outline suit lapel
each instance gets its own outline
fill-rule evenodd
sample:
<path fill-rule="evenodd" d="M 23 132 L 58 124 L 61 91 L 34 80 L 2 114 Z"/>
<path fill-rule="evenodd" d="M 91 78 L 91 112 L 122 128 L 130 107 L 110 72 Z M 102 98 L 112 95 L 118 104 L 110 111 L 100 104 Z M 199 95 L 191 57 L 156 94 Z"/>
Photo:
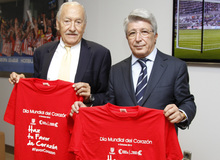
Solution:
<path fill-rule="evenodd" d="M 45 54 L 44 60 L 42 68 L 42 74 L 41 78 L 46 79 L 47 79 L 47 75 L 49 67 L 50 64 L 53 56 L 56 50 L 59 43 L 59 41 L 57 42 L 53 42 L 55 43 L 51 45 L 46 51 L 47 52 L 42 54 Z"/>
<path fill-rule="evenodd" d="M 167 67 L 167 63 L 165 62 L 166 58 L 162 56 L 162 53 L 158 50 L 155 60 L 151 73 L 146 89 L 146 91 L 144 95 L 143 100 L 141 105 L 143 106 L 143 105 L 147 100 L 151 94 L 153 90 L 156 86 L 161 78 Z"/>
<path fill-rule="evenodd" d="M 131 56 L 125 60 L 122 66 L 123 82 L 121 83 L 125 83 L 126 89 L 130 96 L 130 97 L 134 103 L 133 105 L 136 105 L 136 98 L 135 96 L 133 83 L 131 65 Z"/>
<path fill-rule="evenodd" d="M 87 66 L 88 65 L 91 58 L 90 58 L 92 54 L 90 52 L 88 44 L 86 41 L 87 40 L 82 39 L 81 46 L 79 61 L 76 74 L 75 79 L 75 83 L 78 82 L 82 81 L 83 76 L 86 70 Z"/>

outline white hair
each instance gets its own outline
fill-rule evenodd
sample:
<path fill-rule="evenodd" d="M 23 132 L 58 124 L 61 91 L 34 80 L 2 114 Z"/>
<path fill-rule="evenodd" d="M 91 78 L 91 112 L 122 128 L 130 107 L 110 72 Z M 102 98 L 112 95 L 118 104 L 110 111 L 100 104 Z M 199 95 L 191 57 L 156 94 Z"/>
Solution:
<path fill-rule="evenodd" d="M 84 16 L 85 24 L 87 22 L 87 18 L 86 13 L 84 6 L 79 3 L 75 1 L 73 2 L 66 2 L 61 5 L 57 13 L 56 18 L 59 22 L 60 20 L 60 18 L 62 10 L 65 5 L 78 5 L 82 7 L 84 12 Z"/>
<path fill-rule="evenodd" d="M 126 34 L 127 32 L 127 27 L 128 23 L 136 21 L 145 21 L 151 24 L 153 32 L 155 33 L 153 34 L 157 34 L 157 23 L 155 18 L 153 14 L 147 10 L 145 9 L 136 9 L 131 12 L 130 13 L 126 19 L 125 17 L 124 24 L 124 30 Z"/>

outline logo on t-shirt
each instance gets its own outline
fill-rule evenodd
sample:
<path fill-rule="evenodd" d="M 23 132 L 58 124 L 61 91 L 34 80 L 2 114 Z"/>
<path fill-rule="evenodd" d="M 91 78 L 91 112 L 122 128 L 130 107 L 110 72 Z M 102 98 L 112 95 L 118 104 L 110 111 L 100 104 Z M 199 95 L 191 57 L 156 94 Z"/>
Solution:
<path fill-rule="evenodd" d="M 112 147 L 111 146 L 109 154 L 114 155 L 115 153 L 115 149 L 116 148 Z"/>

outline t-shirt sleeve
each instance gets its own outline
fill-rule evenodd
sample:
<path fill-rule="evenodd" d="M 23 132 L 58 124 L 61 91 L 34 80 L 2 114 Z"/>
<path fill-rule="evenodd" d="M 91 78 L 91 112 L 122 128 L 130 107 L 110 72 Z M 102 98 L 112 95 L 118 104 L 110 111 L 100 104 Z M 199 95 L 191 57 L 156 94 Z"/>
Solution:
<path fill-rule="evenodd" d="M 67 116 L 66 115 L 67 121 L 67 126 L 70 133 L 71 135 L 72 133 L 74 124 L 74 120 L 76 116 L 76 113 L 73 114 L 73 116 L 70 116 L 71 108 L 70 111 L 66 114 Z M 75 101 L 79 101 L 83 102 L 83 97 L 81 96 L 76 96 L 76 97 Z"/>
<path fill-rule="evenodd" d="M 16 107 L 16 103 L 17 91 L 18 83 L 15 84 L 9 99 L 7 107 L 5 113 L 4 117 L 4 121 L 5 121 L 13 125 L 15 125 L 15 113 L 16 113 L 15 111 Z"/>
<path fill-rule="evenodd" d="M 80 152 L 81 146 L 83 142 L 83 129 L 81 117 L 81 112 L 83 111 L 79 111 L 79 113 L 74 115 L 74 125 L 72 131 L 70 143 L 69 147 L 69 151 L 74 153 L 76 157 L 79 157 L 80 156 Z"/>
<path fill-rule="evenodd" d="M 182 160 L 183 157 L 181 149 L 179 143 L 176 131 L 174 124 L 170 123 L 167 119 L 166 124 L 166 137 L 165 135 L 166 139 L 166 160 Z"/>

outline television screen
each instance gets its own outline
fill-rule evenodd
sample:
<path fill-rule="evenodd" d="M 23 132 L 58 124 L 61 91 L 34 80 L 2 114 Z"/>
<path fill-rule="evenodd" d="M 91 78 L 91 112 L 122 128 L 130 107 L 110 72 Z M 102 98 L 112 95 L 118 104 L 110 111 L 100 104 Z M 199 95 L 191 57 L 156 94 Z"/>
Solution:
<path fill-rule="evenodd" d="M 220 0 L 174 0 L 174 14 L 173 21 L 174 19 L 173 28 L 173 56 L 182 59 L 186 61 L 197 62 L 220 62 Z"/>

